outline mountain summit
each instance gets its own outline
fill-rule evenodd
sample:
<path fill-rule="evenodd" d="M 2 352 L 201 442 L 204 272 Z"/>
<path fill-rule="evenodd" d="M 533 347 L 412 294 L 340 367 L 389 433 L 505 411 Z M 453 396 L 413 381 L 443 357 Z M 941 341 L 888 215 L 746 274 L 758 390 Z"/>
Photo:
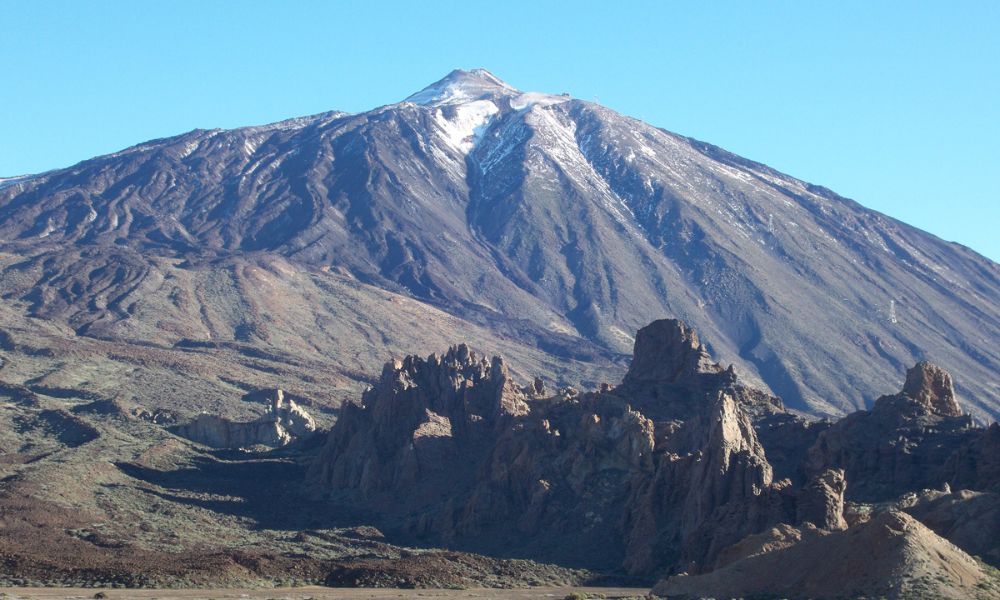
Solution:
<path fill-rule="evenodd" d="M 482 69 L 454 72 L 397 104 L 358 114 L 332 112 L 259 127 L 192 132 L 143 144 L 63 169 L 0 183 L 0 290 L 7 302 L 0 327 L 30 332 L 44 316 L 58 344 L 115 343 L 108 368 L 119 374 L 122 348 L 229 348 L 272 356 L 266 384 L 288 388 L 270 372 L 319 363 L 347 389 L 372 377 L 363 370 L 390 352 L 406 353 L 458 339 L 480 340 L 505 352 L 513 371 L 562 385 L 618 379 L 633 345 L 632 332 L 658 317 L 682 318 L 714 342 L 707 350 L 748 379 L 781 396 L 789 407 L 817 414 L 840 414 L 871 404 L 883 383 L 918 361 L 931 360 L 955 374 L 962 405 L 979 418 L 999 415 L 1000 268 L 996 263 L 835 194 L 717 148 L 568 96 L 519 91 Z M 232 384 L 230 374 L 202 373 L 205 388 L 221 393 Z M 166 385 L 162 377 L 135 375 L 135 386 Z"/>
<path fill-rule="evenodd" d="M 443 78 L 409 97 L 404 101 L 424 105 L 434 106 L 480 100 L 494 99 L 499 97 L 519 94 L 520 92 L 504 82 L 485 69 L 480 68 L 467 71 L 456 69 Z"/>

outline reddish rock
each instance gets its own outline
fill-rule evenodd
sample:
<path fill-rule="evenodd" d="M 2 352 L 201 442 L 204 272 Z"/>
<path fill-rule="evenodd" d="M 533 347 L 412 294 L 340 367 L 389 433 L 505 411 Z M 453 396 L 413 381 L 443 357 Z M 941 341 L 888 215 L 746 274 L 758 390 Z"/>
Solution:
<path fill-rule="evenodd" d="M 635 338 L 632 362 L 624 380 L 624 384 L 637 383 L 676 383 L 703 373 L 721 373 L 723 369 L 711 360 L 710 356 L 701 343 L 696 332 L 681 321 L 674 319 L 660 319 L 639 330 Z"/>
<path fill-rule="evenodd" d="M 936 365 L 926 362 L 920 362 L 907 372 L 906 379 L 903 390 L 903 394 L 919 402 L 935 413 L 944 416 L 961 416 L 962 412 L 955 397 L 951 375 Z"/>

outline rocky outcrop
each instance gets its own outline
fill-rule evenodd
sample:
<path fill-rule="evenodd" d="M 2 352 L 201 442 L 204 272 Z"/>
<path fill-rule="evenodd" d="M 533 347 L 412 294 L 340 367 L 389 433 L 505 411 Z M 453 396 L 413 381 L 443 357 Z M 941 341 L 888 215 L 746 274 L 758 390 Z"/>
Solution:
<path fill-rule="evenodd" d="M 637 331 L 634 346 L 632 363 L 621 384 L 614 392 L 620 396 L 628 398 L 630 403 L 655 420 L 688 419 L 700 413 L 706 398 L 712 398 L 720 390 L 727 390 L 745 411 L 755 416 L 785 412 L 780 399 L 740 383 L 732 365 L 727 368 L 713 361 L 695 331 L 677 319 L 660 319 Z"/>
<path fill-rule="evenodd" d="M 680 564 L 687 570 L 697 570 L 713 563 L 716 556 L 721 550 L 768 525 L 793 518 L 784 509 L 782 499 L 784 484 L 772 485 L 772 469 L 758 440 L 749 417 L 732 396 L 721 392 L 706 420 L 700 423 L 695 420 L 693 430 L 703 430 L 704 440 L 694 452 L 681 461 L 669 461 L 662 468 L 679 472 L 682 477 L 672 486 L 684 490 L 678 542 Z M 664 565 L 660 562 L 640 570 L 634 565 L 636 571 L 655 570 Z"/>
<path fill-rule="evenodd" d="M 638 331 L 631 368 L 620 385 L 585 394 L 566 387 L 545 398 L 540 380 L 525 387 L 514 383 L 502 359 L 480 357 L 462 344 L 443 354 L 387 362 L 377 383 L 363 395 L 361 404 L 346 405 L 309 473 L 317 494 L 336 502 L 352 502 L 380 515 L 380 528 L 431 545 L 446 545 L 646 576 L 666 573 L 713 574 L 805 544 L 804 556 L 813 557 L 809 544 L 883 534 L 896 525 L 924 536 L 902 516 L 890 523 L 870 507 L 848 527 L 844 509 L 848 499 L 891 501 L 912 489 L 960 476 L 980 487 L 994 480 L 996 429 L 976 428 L 957 406 L 947 373 L 926 363 L 911 370 L 903 393 L 880 398 L 873 407 L 834 424 L 808 421 L 785 411 L 779 399 L 741 383 L 734 370 L 714 363 L 695 332 L 678 320 L 659 320 Z"/>
<path fill-rule="evenodd" d="M 455 489 L 452 477 L 469 478 L 469 472 L 483 456 L 498 426 L 510 418 L 529 413 L 525 392 L 511 381 L 506 365 L 500 356 L 490 360 L 477 356 L 465 343 L 451 348 L 442 356 L 433 354 L 425 359 L 412 356 L 385 364 L 378 382 L 363 395 L 361 405 L 346 404 L 320 456 L 312 468 L 310 479 L 321 488 L 352 491 L 372 500 L 399 492 L 407 494 L 409 507 L 431 502 Z"/>
<path fill-rule="evenodd" d="M 671 319 L 661 319 L 653 322 L 637 332 L 633 350 L 633 359 L 623 382 L 625 386 L 661 383 L 688 383 L 699 375 L 720 373 L 724 370 L 713 361 L 695 331 L 679 320 Z"/>
<path fill-rule="evenodd" d="M 828 469 L 818 475 L 806 486 L 799 491 L 798 498 L 796 519 L 798 523 L 810 523 L 819 528 L 829 530 L 841 530 L 847 528 L 847 523 L 844 517 L 844 498 L 847 485 L 843 469 Z"/>
<path fill-rule="evenodd" d="M 870 521 L 846 530 L 829 533 L 808 527 L 796 528 L 781 526 L 742 542 L 733 552 L 726 565 L 708 574 L 677 576 L 664 580 L 653 589 L 654 595 L 675 598 L 720 597 L 846 598 L 850 597 L 988 599 L 1000 595 L 1000 585 L 971 557 L 905 513 L 890 511 L 879 515 Z"/>
<path fill-rule="evenodd" d="M 906 379 L 902 393 L 918 402 L 934 414 L 956 417 L 963 414 L 956 400 L 951 375 L 936 365 L 926 362 L 920 362 L 907 372 Z"/>
<path fill-rule="evenodd" d="M 890 501 L 905 493 L 939 488 L 946 483 L 954 483 L 959 473 L 979 486 L 984 485 L 978 480 L 991 478 L 989 451 L 976 447 L 988 432 L 974 425 L 970 417 L 963 415 L 955 399 L 950 376 L 936 365 L 920 363 L 908 371 L 903 393 L 878 398 L 870 411 L 860 411 L 844 418 L 819 435 L 815 444 L 810 448 L 804 470 L 810 474 L 817 474 L 829 468 L 842 468 L 849 482 L 848 499 L 866 502 Z M 956 453 L 965 451 L 967 457 L 959 458 Z"/>
<path fill-rule="evenodd" d="M 298 438 L 311 434 L 316 431 L 316 424 L 311 415 L 291 399 L 286 399 L 282 390 L 278 389 L 270 391 L 270 397 L 265 413 L 256 420 L 248 422 L 235 422 L 219 416 L 203 413 L 190 422 L 173 427 L 171 430 L 178 435 L 199 443 L 216 448 L 245 448 L 260 445 L 274 447 L 284 446 Z"/>
<path fill-rule="evenodd" d="M 525 388 L 513 383 L 501 358 L 481 359 L 464 345 L 453 347 L 444 356 L 412 357 L 386 364 L 377 384 L 363 396 L 361 404 L 345 406 L 309 476 L 321 495 L 334 499 L 360 501 L 383 515 L 385 526 L 432 543 L 520 553 L 545 560 L 645 574 L 691 565 L 695 569 L 711 563 L 724 548 L 779 522 L 795 523 L 798 498 L 790 481 L 773 482 L 772 470 L 755 430 L 753 415 L 781 414 L 780 400 L 741 384 L 734 371 L 713 363 L 694 332 L 678 320 L 661 320 L 639 331 L 632 366 L 621 385 L 583 394 L 565 388 L 551 398 L 540 397 L 541 385 Z M 822 507 L 823 495 L 812 495 L 807 512 L 837 513 L 841 506 Z"/>

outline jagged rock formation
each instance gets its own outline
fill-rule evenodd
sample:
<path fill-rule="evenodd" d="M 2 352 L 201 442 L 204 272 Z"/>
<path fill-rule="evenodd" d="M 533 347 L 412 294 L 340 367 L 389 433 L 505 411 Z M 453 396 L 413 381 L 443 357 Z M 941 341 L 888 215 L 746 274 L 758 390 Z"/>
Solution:
<path fill-rule="evenodd" d="M 785 412 L 782 403 L 775 397 L 738 381 L 733 365 L 725 368 L 714 362 L 694 330 L 677 319 L 663 319 L 652 322 L 638 331 L 635 339 L 632 362 L 621 384 L 614 392 L 656 420 L 687 419 L 700 413 L 706 396 L 712 396 L 716 390 L 725 389 L 747 411 L 756 416 Z"/>
<path fill-rule="evenodd" d="M 332 488 L 357 490 L 364 498 L 374 500 L 379 492 L 406 493 L 411 503 L 430 495 L 443 496 L 451 492 L 449 480 L 467 475 L 480 440 L 490 438 L 494 429 L 508 417 L 525 414 L 527 409 L 523 392 L 511 381 L 504 361 L 499 356 L 489 360 L 479 357 L 463 344 L 451 348 L 444 356 L 432 355 L 425 359 L 412 356 L 385 364 L 377 384 L 363 395 L 361 406 L 350 404 L 345 406 L 314 469 L 314 478 Z"/>
<path fill-rule="evenodd" d="M 638 331 L 635 340 L 632 361 L 623 382 L 625 386 L 639 386 L 664 383 L 670 384 L 687 383 L 698 380 L 699 375 L 724 372 L 721 366 L 713 362 L 705 347 L 700 341 L 696 332 L 681 321 L 664 319 L 654 322 Z M 732 369 L 726 373 L 733 379 Z"/>
<path fill-rule="evenodd" d="M 176 434 L 202 444 L 217 448 L 244 448 L 260 445 L 275 447 L 284 446 L 298 438 L 311 434 L 316 430 L 316 424 L 311 415 L 292 400 L 285 398 L 283 390 L 277 389 L 271 391 L 268 405 L 264 414 L 254 421 L 246 422 L 234 422 L 220 416 L 203 413 L 198 415 L 193 421 L 171 428 Z"/>
<path fill-rule="evenodd" d="M 412 357 L 386 364 L 378 383 L 364 395 L 360 406 L 346 406 L 310 474 L 319 491 L 334 498 L 359 500 L 384 515 L 397 529 L 428 540 L 488 550 L 504 549 L 547 559 L 647 574 L 684 565 L 709 565 L 725 547 L 778 522 L 798 523 L 797 506 L 801 503 L 804 517 L 837 527 L 843 489 L 831 475 L 822 481 L 830 493 L 798 493 L 787 479 L 776 483 L 750 416 L 782 413 L 780 400 L 741 384 L 733 371 L 712 362 L 694 332 L 676 319 L 653 322 L 637 334 L 633 364 L 621 386 L 587 394 L 565 393 L 546 399 L 529 396 L 511 381 L 501 358 L 485 361 L 462 344 L 441 357 Z"/>
<path fill-rule="evenodd" d="M 833 424 L 815 425 L 784 414 L 764 415 L 756 424 L 767 449 L 778 447 L 784 470 L 796 478 L 812 478 L 797 491 L 796 528 L 788 521 L 760 535 L 751 535 L 719 552 L 709 569 L 701 562 L 701 574 L 667 578 L 653 592 L 675 597 L 776 595 L 790 598 L 889 597 L 993 598 L 1000 593 L 1000 581 L 969 555 L 1000 565 L 1000 503 L 995 492 L 1000 481 L 997 455 L 1000 426 L 976 427 L 960 409 L 947 371 L 922 361 L 908 371 L 902 393 L 878 398 L 871 411 L 859 411 Z M 853 500 L 850 519 L 845 519 L 845 498 Z M 973 488 L 951 492 L 952 487 Z"/>
<path fill-rule="evenodd" d="M 877 597 L 895 599 L 924 598 L 946 598 L 958 600 L 996 598 L 1000 591 L 1000 583 L 990 577 L 976 561 L 905 513 L 890 511 L 880 514 L 869 522 L 841 531 L 829 532 L 808 528 L 779 527 L 743 541 L 728 558 L 729 562 L 711 573 L 694 576 L 674 576 L 660 583 L 653 590 L 654 594 L 671 598 L 738 597 L 828 598 Z"/>
<path fill-rule="evenodd" d="M 846 483 L 843 470 L 839 469 L 829 469 L 819 474 L 806 486 L 799 493 L 799 499 L 797 507 L 797 522 L 802 523 L 810 523 L 819 528 L 827 530 L 839 530 L 847 528 L 847 523 L 844 517 L 844 502 Z"/>
<path fill-rule="evenodd" d="M 836 593 L 838 578 L 849 578 L 848 595 L 860 590 L 897 596 L 924 591 L 947 596 L 992 588 L 986 571 L 961 549 L 993 559 L 997 546 L 989 538 L 996 494 L 985 491 L 899 497 L 922 486 L 942 487 L 961 480 L 982 491 L 996 485 L 994 449 L 998 428 L 977 428 L 958 406 L 947 372 L 922 362 L 908 372 L 903 393 L 878 399 L 871 411 L 862 411 L 833 424 L 812 422 L 786 412 L 780 400 L 741 382 L 734 369 L 715 364 L 694 331 L 678 320 L 659 320 L 636 333 L 632 365 L 620 385 L 582 394 L 567 388 L 545 398 L 538 383 L 523 387 L 513 382 L 502 359 L 485 360 L 461 344 L 444 355 L 387 362 L 378 383 L 355 405 L 345 406 L 309 476 L 317 493 L 333 502 L 357 503 L 380 515 L 379 527 L 423 542 L 642 575 L 686 573 L 666 580 L 657 590 L 671 594 L 770 594 L 825 597 Z M 844 555 L 852 544 L 868 544 L 863 555 Z M 770 569 L 764 577 L 747 576 L 757 567 Z M 909 515 L 925 520 L 932 531 Z"/>
<path fill-rule="evenodd" d="M 923 489 L 939 489 L 946 483 L 955 488 L 989 489 L 998 482 L 998 460 L 996 456 L 996 425 L 986 429 L 974 426 L 973 421 L 961 411 L 955 398 L 950 376 L 939 367 L 923 361 L 908 371 L 903 392 L 879 398 L 870 411 L 860 411 L 844 418 L 819 435 L 815 444 L 809 450 L 805 470 L 811 474 L 830 468 L 842 468 L 849 482 L 848 499 L 866 502 L 882 502 L 894 499 L 907 492 L 917 492 Z"/>

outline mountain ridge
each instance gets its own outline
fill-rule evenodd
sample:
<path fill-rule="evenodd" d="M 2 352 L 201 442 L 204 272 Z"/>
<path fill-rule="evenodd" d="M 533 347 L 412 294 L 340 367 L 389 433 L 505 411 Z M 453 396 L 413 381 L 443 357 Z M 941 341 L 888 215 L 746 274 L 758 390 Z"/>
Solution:
<path fill-rule="evenodd" d="M 834 194 L 708 144 L 680 136 L 573 97 L 523 92 L 477 72 L 454 72 L 410 97 L 448 87 L 445 80 L 468 77 L 487 92 L 427 99 L 427 106 L 405 100 L 356 115 L 332 111 L 262 126 L 223 130 L 201 130 L 145 143 L 63 169 L 0 184 L 0 237 L 5 251 L 24 256 L 43 272 L 65 262 L 62 271 L 99 271 L 92 258 L 68 256 L 83 248 L 105 248 L 103 262 L 118 262 L 121 251 L 180 259 L 191 266 L 255 255 L 280 257 L 301 272 L 329 272 L 411 297 L 490 328 L 511 320 L 522 322 L 518 342 L 528 344 L 564 335 L 621 358 L 631 344 L 630 334 L 653 317 L 683 317 L 716 342 L 712 352 L 801 411 L 833 415 L 871 404 L 879 382 L 916 360 L 933 359 L 958 375 L 964 402 L 980 417 L 999 414 L 996 341 L 1000 328 L 995 299 L 1000 292 L 1000 270 L 994 262 Z M 42 279 L 82 323 L 110 318 L 87 281 L 63 282 L 52 273 Z M 144 282 L 163 275 L 148 265 L 134 275 Z M 53 301 L 33 297 L 36 315 Z M 126 310 L 117 311 L 117 320 L 136 319 Z M 843 375 L 860 394 L 843 390 Z"/>

